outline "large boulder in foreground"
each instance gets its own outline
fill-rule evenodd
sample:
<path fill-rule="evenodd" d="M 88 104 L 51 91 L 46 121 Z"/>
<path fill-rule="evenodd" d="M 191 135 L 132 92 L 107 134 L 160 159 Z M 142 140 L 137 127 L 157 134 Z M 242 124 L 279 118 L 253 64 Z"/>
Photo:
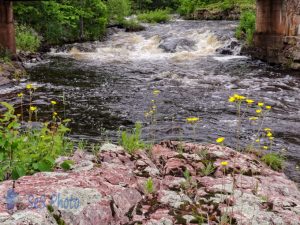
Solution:
<path fill-rule="evenodd" d="M 127 154 L 121 147 L 110 144 L 102 145 L 102 151 L 96 156 L 78 151 L 70 158 L 63 157 L 57 161 L 72 159 L 75 163 L 70 171 L 65 172 L 59 169 L 50 173 L 38 173 L 32 176 L 23 177 L 18 180 L 13 191 L 16 194 L 7 196 L 13 181 L 5 181 L 0 184 L 0 225 L 23 225 L 36 224 L 53 225 L 58 224 L 87 225 L 145 224 L 149 225 L 194 224 L 226 224 L 245 224 L 289 224 L 298 225 L 300 220 L 300 193 L 295 184 L 286 178 L 284 174 L 272 170 L 260 162 L 253 156 L 239 153 L 229 148 L 213 145 L 207 145 L 185 144 L 177 142 L 165 142 L 153 147 L 151 152 L 140 151 L 133 155 Z M 148 178 L 152 177 L 154 192 L 149 194 L 145 186 Z M 222 166 L 221 161 L 228 161 L 228 166 Z"/>

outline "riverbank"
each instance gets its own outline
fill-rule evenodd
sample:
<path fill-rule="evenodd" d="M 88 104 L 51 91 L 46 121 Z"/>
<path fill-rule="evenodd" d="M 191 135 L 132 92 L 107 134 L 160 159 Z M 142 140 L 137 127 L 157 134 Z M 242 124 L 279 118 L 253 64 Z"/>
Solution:
<path fill-rule="evenodd" d="M 235 224 L 298 224 L 300 217 L 300 191 L 292 181 L 288 180 L 283 173 L 273 171 L 261 162 L 253 155 L 241 154 L 229 148 L 213 145 L 192 144 L 175 142 L 165 142 L 154 146 L 149 152 L 139 151 L 132 156 L 125 152 L 122 147 L 109 144 L 104 144 L 98 154 L 94 155 L 81 151 L 76 151 L 72 157 L 63 157 L 57 160 L 58 164 L 66 160 L 72 160 L 74 164 L 69 172 L 58 169 L 50 173 L 38 173 L 33 176 L 22 177 L 16 182 L 14 191 L 17 195 L 14 209 L 8 214 L 5 195 L 0 196 L 0 220 L 2 225 L 27 224 L 35 223 L 44 224 L 104 224 L 181 224 L 197 224 L 201 223 L 218 224 L 222 221 L 226 223 L 230 221 Z M 71 196 L 79 202 L 78 207 L 70 208 L 68 201 L 57 203 L 52 202 L 52 206 L 46 208 L 45 205 L 49 205 L 52 194 L 58 192 L 61 199 L 67 199 Z M 12 185 L 12 181 L 5 181 L 0 184 L 1 193 L 6 193 Z M 28 196 L 33 196 L 37 201 L 33 202 L 29 200 Z M 44 200 L 39 198 L 44 195 Z M 36 206 L 36 209 L 29 207 Z"/>
<path fill-rule="evenodd" d="M 6 85 L 7 85 L 17 80 L 18 80 L 26 75 L 26 71 L 25 70 L 20 62 L 11 61 L 3 60 L 0 59 L 0 87 Z"/>

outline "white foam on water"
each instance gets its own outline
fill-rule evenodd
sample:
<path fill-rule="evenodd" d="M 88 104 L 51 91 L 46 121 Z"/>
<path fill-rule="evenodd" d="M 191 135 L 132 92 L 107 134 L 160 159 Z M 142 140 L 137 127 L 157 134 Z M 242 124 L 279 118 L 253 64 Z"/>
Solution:
<path fill-rule="evenodd" d="M 214 59 L 221 62 L 226 62 L 232 60 L 243 59 L 247 59 L 250 57 L 244 56 L 228 55 L 224 55 L 226 56 L 217 56 L 212 58 Z"/>
<path fill-rule="evenodd" d="M 138 33 L 129 33 L 121 31 L 111 36 L 108 41 L 100 42 L 97 45 L 95 52 L 83 52 L 74 47 L 70 51 L 58 52 L 54 49 L 51 50 L 50 55 L 56 55 L 66 57 L 72 57 L 78 60 L 101 60 L 101 62 L 119 62 L 149 60 L 151 61 L 156 60 L 171 60 L 175 62 L 179 62 L 196 59 L 201 56 L 206 56 L 215 54 L 216 49 L 222 46 L 222 43 L 218 41 L 216 36 L 208 30 L 205 31 L 201 30 L 192 30 L 180 33 L 169 33 L 168 35 L 172 37 L 178 38 L 178 37 L 187 39 L 196 44 L 187 50 L 187 49 L 176 47 L 176 52 L 167 52 L 158 46 L 163 42 L 163 37 L 157 34 L 147 38 Z"/>

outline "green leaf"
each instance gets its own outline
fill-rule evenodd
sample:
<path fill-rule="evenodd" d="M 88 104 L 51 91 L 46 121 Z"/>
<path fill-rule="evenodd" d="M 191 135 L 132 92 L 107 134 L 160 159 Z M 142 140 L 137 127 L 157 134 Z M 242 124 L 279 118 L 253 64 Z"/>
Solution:
<path fill-rule="evenodd" d="M 64 162 L 60 164 L 60 167 L 65 171 L 70 170 L 72 165 L 74 164 L 74 161 L 70 160 L 65 160 Z"/>
<path fill-rule="evenodd" d="M 13 181 L 14 180 L 16 180 L 21 177 L 27 174 L 26 173 L 26 172 L 23 166 L 17 166 L 13 169 L 12 174 Z"/>
<path fill-rule="evenodd" d="M 53 164 L 50 162 L 46 160 L 43 160 L 37 163 L 38 164 L 37 166 L 39 171 L 44 172 L 48 172 L 52 171 L 53 167 Z"/>
<path fill-rule="evenodd" d="M 0 161 L 3 161 L 4 157 L 4 153 L 2 152 L 0 152 Z"/>
<path fill-rule="evenodd" d="M 8 103 L 4 102 L 1 102 L 0 104 L 1 104 L 8 109 L 9 112 L 14 112 L 14 109 L 12 105 Z"/>

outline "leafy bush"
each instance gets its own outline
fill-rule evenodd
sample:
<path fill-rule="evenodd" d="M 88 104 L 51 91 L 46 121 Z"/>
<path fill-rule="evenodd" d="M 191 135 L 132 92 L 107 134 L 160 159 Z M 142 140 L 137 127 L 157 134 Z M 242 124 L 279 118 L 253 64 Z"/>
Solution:
<path fill-rule="evenodd" d="M 276 153 L 270 153 L 266 154 L 260 159 L 273 169 L 277 171 L 281 170 L 283 168 L 284 164 L 284 158 L 280 155 Z"/>
<path fill-rule="evenodd" d="M 246 11 L 242 13 L 240 23 L 236 31 L 236 37 L 239 39 L 245 39 L 248 45 L 252 45 L 253 41 L 253 35 L 255 31 L 256 17 L 255 12 L 253 11 Z"/>
<path fill-rule="evenodd" d="M 55 160 L 58 156 L 66 153 L 70 148 L 70 144 L 65 140 L 65 134 L 70 130 L 65 126 L 68 120 L 54 124 L 44 123 L 42 127 L 37 129 L 32 128 L 30 121 L 26 128 L 22 128 L 19 120 L 19 116 L 14 115 L 15 111 L 12 105 L 2 102 L 1 105 L 5 107 L 6 111 L 0 118 L 0 180 L 8 179 L 11 178 L 15 180 L 22 176 L 39 171 L 51 171 L 55 164 Z"/>
<path fill-rule="evenodd" d="M 186 16 L 188 16 L 196 10 L 199 9 L 205 9 L 211 11 L 222 11 L 236 8 L 240 10 L 241 11 L 253 9 L 255 5 L 255 0 L 179 0 L 179 4 L 178 11 L 181 15 Z"/>
<path fill-rule="evenodd" d="M 41 42 L 41 38 L 38 35 L 31 27 L 24 25 L 17 25 L 16 28 L 16 43 L 17 49 L 24 51 L 36 52 L 40 46 Z"/>
<path fill-rule="evenodd" d="M 107 5 L 109 13 L 109 18 L 110 22 L 115 23 L 122 24 L 122 21 L 123 23 L 125 17 L 129 15 L 131 7 L 130 4 L 129 0 L 108 0 L 107 3 Z"/>
<path fill-rule="evenodd" d="M 20 24 L 27 24 L 34 28 L 37 32 L 43 36 L 45 41 L 49 44 L 57 44 L 65 42 L 69 42 L 79 40 L 95 40 L 100 38 L 104 34 L 107 21 L 107 14 L 106 5 L 100 0 L 80 0 L 82 1 L 74 0 L 65 1 L 51 0 L 53 1 L 25 2 L 17 2 L 14 6 L 14 11 L 16 19 Z"/>
<path fill-rule="evenodd" d="M 130 32 L 141 31 L 145 29 L 145 27 L 139 23 L 136 19 L 132 19 L 128 20 L 124 20 L 122 23 L 123 28 L 125 28 L 127 32 Z"/>
<path fill-rule="evenodd" d="M 162 9 L 167 8 L 167 7 L 172 9 L 175 10 L 178 8 L 179 2 L 178 0 L 158 0 L 160 1 L 154 0 L 131 0 L 133 9 L 137 11 L 149 10 Z"/>
<path fill-rule="evenodd" d="M 136 150 L 145 148 L 146 146 L 146 144 L 142 141 L 141 140 L 141 136 L 142 124 L 140 123 L 136 123 L 135 125 L 135 129 L 130 133 L 129 133 L 125 131 L 122 132 L 120 143 L 128 153 L 133 154 Z"/>
<path fill-rule="evenodd" d="M 154 23 L 159 23 L 166 22 L 170 20 L 169 11 L 167 10 L 163 10 L 157 9 L 159 10 L 151 11 L 143 13 L 137 15 L 138 20 L 143 22 Z"/>

